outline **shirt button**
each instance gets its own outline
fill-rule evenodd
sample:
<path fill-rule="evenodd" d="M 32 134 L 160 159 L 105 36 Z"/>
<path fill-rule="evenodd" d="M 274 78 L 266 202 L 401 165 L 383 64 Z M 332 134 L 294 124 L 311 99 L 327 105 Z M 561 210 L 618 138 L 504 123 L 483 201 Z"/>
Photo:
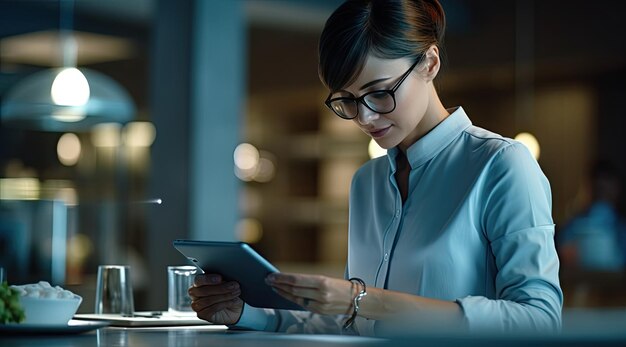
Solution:
<path fill-rule="evenodd" d="M 389 257 L 388 253 L 385 253 L 384 256 L 384 261 L 388 261 Z"/>
<path fill-rule="evenodd" d="M 397 211 L 396 209 L 396 215 L 395 213 L 396 218 L 399 218 L 401 213 L 402 212 L 398 209 Z"/>

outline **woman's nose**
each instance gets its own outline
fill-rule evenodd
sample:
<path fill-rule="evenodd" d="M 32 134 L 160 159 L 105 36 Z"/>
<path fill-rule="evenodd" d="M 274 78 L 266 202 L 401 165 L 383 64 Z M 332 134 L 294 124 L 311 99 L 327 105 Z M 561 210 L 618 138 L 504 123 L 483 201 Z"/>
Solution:
<path fill-rule="evenodd" d="M 379 118 L 379 114 L 371 110 L 363 105 L 359 105 L 359 109 L 357 119 L 358 123 L 362 125 L 367 125 L 369 124 L 373 121 Z"/>

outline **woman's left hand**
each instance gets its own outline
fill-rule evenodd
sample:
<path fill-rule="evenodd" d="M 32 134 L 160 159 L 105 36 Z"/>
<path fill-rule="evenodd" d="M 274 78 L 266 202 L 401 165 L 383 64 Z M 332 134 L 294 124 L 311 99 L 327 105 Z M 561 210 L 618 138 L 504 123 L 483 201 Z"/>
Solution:
<path fill-rule="evenodd" d="M 266 279 L 266 283 L 274 288 L 280 295 L 310 311 L 321 314 L 349 314 L 352 306 L 352 301 L 357 290 L 350 281 L 317 275 L 312 275 L 288 273 L 272 273 Z"/>

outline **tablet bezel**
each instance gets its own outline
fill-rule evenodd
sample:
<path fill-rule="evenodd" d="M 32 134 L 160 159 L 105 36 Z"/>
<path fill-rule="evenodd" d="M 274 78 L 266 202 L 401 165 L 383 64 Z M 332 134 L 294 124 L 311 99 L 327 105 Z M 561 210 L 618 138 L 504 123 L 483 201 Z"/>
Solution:
<path fill-rule="evenodd" d="M 236 281 L 240 284 L 242 300 L 252 307 L 294 310 L 305 310 L 300 306 L 281 296 L 265 283 L 265 277 L 271 273 L 278 272 L 278 269 L 265 259 L 247 244 L 243 242 L 233 242 L 186 240 L 174 240 L 173 245 L 190 263 L 202 270 L 203 273 L 216 273 L 221 275 L 225 281 Z"/>

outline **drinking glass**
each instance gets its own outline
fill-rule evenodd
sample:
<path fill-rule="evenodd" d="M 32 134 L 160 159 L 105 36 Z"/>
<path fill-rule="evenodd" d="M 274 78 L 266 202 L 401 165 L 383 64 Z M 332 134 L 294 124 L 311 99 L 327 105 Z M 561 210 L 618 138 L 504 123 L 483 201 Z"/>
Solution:
<path fill-rule="evenodd" d="M 195 315 L 195 313 L 191 307 L 191 299 L 188 294 L 188 289 L 192 286 L 196 274 L 197 268 L 193 266 L 168 266 L 168 313 L 175 315 Z"/>
<path fill-rule="evenodd" d="M 133 316 L 134 312 L 134 308 L 133 293 L 130 275 L 130 267 L 118 265 L 102 265 L 98 267 L 96 294 L 95 303 L 95 314 L 119 314 L 123 316 Z"/>

